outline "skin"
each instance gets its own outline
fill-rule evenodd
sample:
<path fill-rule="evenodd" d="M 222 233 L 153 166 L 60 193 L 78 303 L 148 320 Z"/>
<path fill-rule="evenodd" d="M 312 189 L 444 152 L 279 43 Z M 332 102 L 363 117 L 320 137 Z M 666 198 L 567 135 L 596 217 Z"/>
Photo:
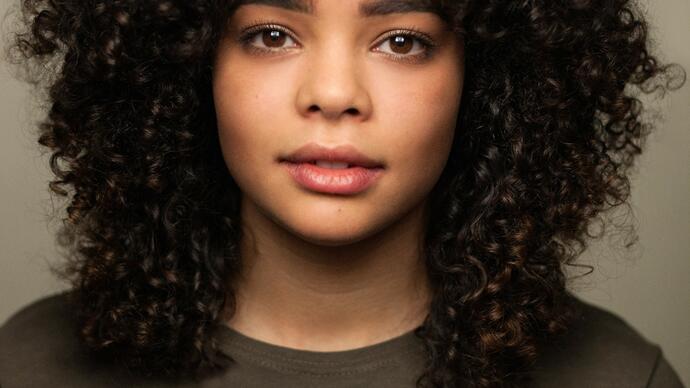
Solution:
<path fill-rule="evenodd" d="M 365 18 L 358 13 L 361 1 L 315 0 L 312 15 L 267 5 L 251 4 L 240 6 L 229 21 L 228 29 L 218 47 L 213 76 L 213 88 L 219 139 L 226 165 L 242 192 L 241 213 L 243 232 L 240 246 L 243 264 L 242 274 L 231 282 L 238 302 L 234 314 L 226 311 L 227 325 L 250 337 L 281 346 L 314 351 L 339 351 L 375 344 L 403 334 L 420 325 L 429 311 L 430 289 L 420 250 L 427 219 L 427 198 L 447 162 L 460 103 L 464 69 L 462 44 L 438 16 L 430 12 L 399 13 Z M 318 193 L 301 188 L 277 161 L 312 140 L 326 146 L 352 144 L 367 156 L 385 163 L 384 175 L 366 192 L 349 196 Z M 395 59 L 391 55 L 413 55 L 425 50 L 417 42 L 411 50 L 395 52 L 384 33 L 414 27 L 424 32 L 438 44 L 430 58 L 413 63 Z M 267 47 L 263 36 L 270 36 L 271 27 L 250 42 L 252 46 L 277 50 L 266 54 L 252 51 L 238 41 L 241 31 L 260 20 L 283 26 L 291 33 L 275 47 Z"/>

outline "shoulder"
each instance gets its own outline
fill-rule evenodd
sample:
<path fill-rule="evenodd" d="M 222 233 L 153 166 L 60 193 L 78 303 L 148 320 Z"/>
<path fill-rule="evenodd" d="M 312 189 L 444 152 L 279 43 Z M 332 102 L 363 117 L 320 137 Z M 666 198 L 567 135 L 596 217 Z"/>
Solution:
<path fill-rule="evenodd" d="M 0 367 L 4 369 L 6 365 L 11 364 L 17 365 L 24 357 L 36 358 L 42 356 L 56 348 L 72 351 L 77 344 L 73 321 L 67 301 L 67 294 L 63 293 L 43 298 L 26 306 L 9 318 L 0 328 Z"/>
<path fill-rule="evenodd" d="M 78 338 L 78 330 L 73 312 L 68 301 L 68 293 L 62 293 L 44 298 L 30 304 L 11 316 L 0 328 L 0 384 L 3 388 L 57 386 L 84 387 L 99 386 L 103 387 L 120 386 L 106 370 L 100 370 L 93 364 Z"/>
<path fill-rule="evenodd" d="M 68 324 L 69 319 L 66 313 L 68 312 L 67 293 L 61 293 L 41 298 L 24 307 L 10 317 L 0 328 L 0 340 L 10 340 L 12 336 L 19 335 L 30 332 L 34 334 L 47 326 L 64 325 Z M 50 317 L 50 322 L 45 319 Z"/>
<path fill-rule="evenodd" d="M 558 386 L 562 388 L 573 387 L 652 387 L 660 381 L 677 381 L 677 385 L 668 385 L 668 387 L 682 387 L 675 373 L 664 358 L 661 348 L 655 343 L 649 341 L 621 317 L 612 312 L 579 299 L 575 298 L 576 305 L 580 312 L 579 316 L 573 323 L 567 334 L 545 347 L 539 357 L 535 369 L 536 387 Z"/>

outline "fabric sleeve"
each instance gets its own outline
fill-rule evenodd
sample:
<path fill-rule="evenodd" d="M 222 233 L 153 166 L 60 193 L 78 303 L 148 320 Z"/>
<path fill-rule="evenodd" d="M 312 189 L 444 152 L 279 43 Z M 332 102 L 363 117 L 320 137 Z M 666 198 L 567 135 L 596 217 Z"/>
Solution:
<path fill-rule="evenodd" d="M 658 348 L 656 361 L 646 388 L 685 388 L 678 375 L 665 358 L 660 347 Z"/>

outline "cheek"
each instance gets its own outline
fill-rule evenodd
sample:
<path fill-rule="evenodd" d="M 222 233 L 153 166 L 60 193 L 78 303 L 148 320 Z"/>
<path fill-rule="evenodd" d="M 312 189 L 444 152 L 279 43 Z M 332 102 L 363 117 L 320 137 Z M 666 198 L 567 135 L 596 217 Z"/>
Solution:
<path fill-rule="evenodd" d="M 285 104 L 280 92 L 286 88 L 277 87 L 277 80 L 272 79 L 273 75 L 264 73 L 257 74 L 248 67 L 228 62 L 221 67 L 214 76 L 213 85 L 214 102 L 218 119 L 218 126 L 221 131 L 235 132 L 238 128 L 258 128 L 259 132 L 252 129 L 251 133 L 258 133 L 267 126 L 265 122 L 276 113 L 276 108 Z"/>
<path fill-rule="evenodd" d="M 381 124 L 389 135 L 385 142 L 390 145 L 391 155 L 396 155 L 395 164 L 411 178 L 410 180 L 421 186 L 434 183 L 444 167 L 452 145 L 461 95 L 462 85 L 461 75 L 456 71 L 424 73 L 404 83 L 402 80 L 388 79 L 387 86 L 383 87 L 379 95 L 380 100 L 385 106 Z M 400 85 L 393 88 L 389 85 Z"/>
<path fill-rule="evenodd" d="M 283 122 L 280 118 L 282 113 L 277 107 L 285 106 L 287 87 L 276 87 L 276 82 L 284 81 L 285 77 L 265 73 L 255 74 L 256 70 L 238 63 L 227 63 L 214 75 L 213 92 L 219 135 L 219 139 L 223 154 L 233 176 L 237 176 L 247 172 L 237 170 L 241 168 L 245 169 L 265 163 L 270 155 L 265 150 L 280 149 L 280 140 L 290 130 L 275 124 Z"/>

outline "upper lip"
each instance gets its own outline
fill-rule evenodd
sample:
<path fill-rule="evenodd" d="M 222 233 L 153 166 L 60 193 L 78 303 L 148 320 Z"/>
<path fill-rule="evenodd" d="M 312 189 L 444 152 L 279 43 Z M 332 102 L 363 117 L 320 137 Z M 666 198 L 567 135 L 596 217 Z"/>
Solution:
<path fill-rule="evenodd" d="M 384 167 L 383 163 L 372 159 L 363 154 L 355 147 L 349 144 L 341 145 L 331 148 L 314 143 L 308 143 L 281 160 L 294 163 L 308 163 L 317 161 L 338 162 L 369 168 Z"/>

